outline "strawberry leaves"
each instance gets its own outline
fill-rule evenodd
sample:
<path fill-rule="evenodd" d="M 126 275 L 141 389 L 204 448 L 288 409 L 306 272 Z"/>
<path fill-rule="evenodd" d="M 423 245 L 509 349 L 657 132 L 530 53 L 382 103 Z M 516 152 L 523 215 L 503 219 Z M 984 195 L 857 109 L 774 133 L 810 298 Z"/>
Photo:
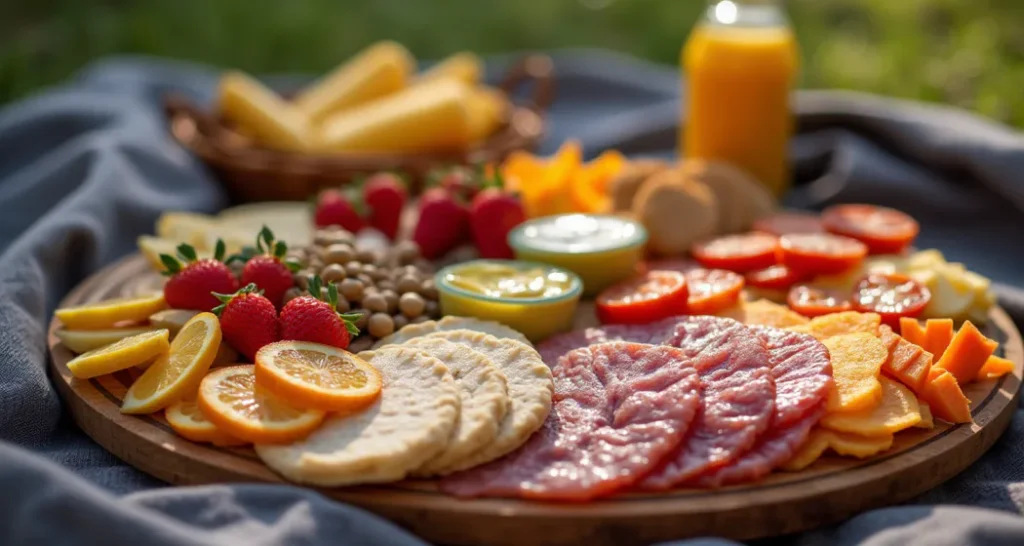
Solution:
<path fill-rule="evenodd" d="M 328 303 L 342 321 L 350 335 L 354 337 L 359 334 L 359 330 L 354 323 L 362 317 L 361 313 L 338 313 L 337 308 L 339 297 L 338 290 L 336 284 L 332 282 L 327 284 L 327 295 L 325 300 L 323 296 L 323 282 L 319 275 L 313 275 L 308 282 L 308 291 L 311 297 Z"/>
<path fill-rule="evenodd" d="M 222 312 L 234 297 L 246 294 L 254 294 L 263 295 L 264 291 L 260 289 L 253 283 L 250 283 L 233 294 L 225 294 L 214 292 L 210 293 L 219 300 L 222 304 L 210 310 L 216 315 L 220 316 Z"/>

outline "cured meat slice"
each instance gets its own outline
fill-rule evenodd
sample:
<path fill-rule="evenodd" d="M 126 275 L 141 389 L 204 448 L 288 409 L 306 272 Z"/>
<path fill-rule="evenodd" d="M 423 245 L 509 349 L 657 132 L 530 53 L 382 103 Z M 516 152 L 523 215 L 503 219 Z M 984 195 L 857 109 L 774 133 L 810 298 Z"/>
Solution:
<path fill-rule="evenodd" d="M 550 367 L 554 368 L 560 357 L 573 350 L 599 343 L 619 341 L 657 345 L 662 344 L 671 338 L 675 334 L 676 326 L 688 317 L 670 317 L 647 324 L 640 325 L 618 324 L 587 328 L 553 336 L 538 345 L 537 349 L 545 363 Z"/>
<path fill-rule="evenodd" d="M 735 320 L 710 316 L 695 316 L 680 322 L 673 337 L 667 343 L 681 349 L 690 357 L 701 378 L 702 409 L 691 427 L 691 433 L 677 451 L 667 457 L 660 466 L 639 484 L 644 489 L 667 489 L 724 466 L 753 447 L 759 436 L 767 430 L 774 413 L 775 392 L 765 344 L 755 332 Z"/>
<path fill-rule="evenodd" d="M 829 353 L 825 346 L 811 335 L 768 327 L 751 327 L 765 344 L 775 386 L 775 410 L 770 428 L 752 449 L 721 469 L 699 477 L 693 484 L 708 487 L 714 487 L 760 479 L 788 460 L 804 442 L 811 429 L 824 415 L 824 403 L 833 384 Z"/>
<path fill-rule="evenodd" d="M 555 405 L 543 428 L 519 450 L 502 459 L 447 478 L 440 483 L 442 490 L 463 497 L 492 496 L 512 496 L 550 500 L 583 501 L 609 494 L 632 485 L 680 444 L 700 406 L 700 381 L 685 351 L 678 348 L 612 341 L 574 350 L 560 359 L 553 371 L 555 382 Z"/>

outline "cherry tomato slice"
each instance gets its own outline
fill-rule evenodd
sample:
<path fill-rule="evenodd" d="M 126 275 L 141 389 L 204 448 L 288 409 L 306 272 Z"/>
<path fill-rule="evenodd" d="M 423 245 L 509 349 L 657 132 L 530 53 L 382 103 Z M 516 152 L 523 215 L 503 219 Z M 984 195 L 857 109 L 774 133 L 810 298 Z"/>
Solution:
<path fill-rule="evenodd" d="M 778 238 L 769 233 L 752 233 L 723 236 L 697 243 L 691 248 L 691 253 L 704 267 L 714 269 L 723 269 L 741 273 L 770 267 L 776 263 L 776 255 L 778 248 Z"/>
<path fill-rule="evenodd" d="M 910 216 L 900 211 L 890 208 L 861 204 L 847 204 L 826 208 L 822 215 L 822 221 L 827 231 L 859 240 L 865 244 L 871 254 L 898 254 L 910 245 L 919 233 L 919 224 Z"/>
<path fill-rule="evenodd" d="M 745 277 L 747 285 L 757 288 L 768 290 L 787 290 L 795 284 L 803 281 L 808 280 L 808 276 L 799 271 L 787 267 L 783 265 L 774 265 L 767 268 L 747 273 Z"/>
<path fill-rule="evenodd" d="M 809 213 L 787 212 L 789 213 L 779 213 L 756 220 L 753 224 L 753 230 L 779 236 L 796 233 L 821 233 L 825 231 L 821 220 L 817 214 Z"/>
<path fill-rule="evenodd" d="M 858 311 L 879 313 L 884 323 L 894 327 L 898 325 L 900 317 L 918 317 L 932 298 L 929 289 L 917 281 L 903 274 L 893 274 L 871 274 L 859 281 L 853 290 L 853 308 Z"/>
<path fill-rule="evenodd" d="M 844 295 L 832 290 L 801 285 L 791 287 L 787 297 L 787 304 L 796 312 L 807 317 L 813 317 L 850 310 L 852 306 L 850 301 Z"/>
<path fill-rule="evenodd" d="M 737 304 L 744 285 L 744 278 L 734 272 L 718 269 L 696 269 L 685 274 L 689 290 L 688 313 L 692 315 L 712 315 Z"/>
<path fill-rule="evenodd" d="M 596 310 L 599 320 L 603 323 L 642 324 L 686 313 L 689 294 L 686 276 L 680 272 L 655 270 L 623 281 L 604 290 L 596 297 Z"/>
<path fill-rule="evenodd" d="M 780 262 L 790 268 L 808 274 L 834 274 L 843 272 L 859 265 L 867 253 L 867 247 L 862 243 L 854 239 L 825 233 L 819 234 L 793 234 L 785 235 L 780 238 Z"/>

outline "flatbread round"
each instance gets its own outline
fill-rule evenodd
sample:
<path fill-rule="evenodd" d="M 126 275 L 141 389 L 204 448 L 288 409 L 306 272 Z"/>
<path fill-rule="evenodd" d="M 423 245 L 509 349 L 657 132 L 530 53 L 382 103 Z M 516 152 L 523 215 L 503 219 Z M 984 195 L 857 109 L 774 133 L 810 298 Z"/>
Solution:
<path fill-rule="evenodd" d="M 420 350 L 395 346 L 359 353 L 359 357 L 373 364 L 382 373 L 383 387 L 379 399 L 366 410 L 349 415 L 340 414 L 332 416 L 306 439 L 289 445 L 255 445 L 256 454 L 271 468 L 294 482 L 324 486 L 339 486 L 360 483 L 390 482 L 399 480 L 444 449 L 459 416 L 460 399 L 458 387 L 447 367 L 439 360 Z"/>
<path fill-rule="evenodd" d="M 710 188 L 715 195 L 718 208 L 718 234 L 739 233 L 750 229 L 754 221 L 773 212 L 775 205 L 775 200 L 765 187 L 755 178 L 744 170 L 725 162 L 701 160 L 686 160 L 680 166 L 687 180 L 701 182 Z"/>
<path fill-rule="evenodd" d="M 449 316 L 436 321 L 426 321 L 421 323 L 408 325 L 397 332 L 383 338 L 374 344 L 372 348 L 377 348 L 391 344 L 400 344 L 412 339 L 440 331 L 469 330 L 488 334 L 500 339 L 512 339 L 533 347 L 525 336 L 520 332 L 497 322 L 480 320 L 474 318 Z"/>
<path fill-rule="evenodd" d="M 669 164 L 664 161 L 655 159 L 639 159 L 630 162 L 614 177 L 610 180 L 608 186 L 612 201 L 613 211 L 630 211 L 637 192 L 644 181 L 651 176 L 656 173 L 669 168 Z"/>
<path fill-rule="evenodd" d="M 302 246 L 312 243 L 312 211 L 306 202 L 262 202 L 236 206 L 221 211 L 218 216 L 221 225 L 227 228 L 250 234 L 248 244 L 254 244 L 255 235 L 266 224 L 274 233 L 277 239 L 286 241 L 291 246 Z"/>
<path fill-rule="evenodd" d="M 467 346 L 489 357 L 506 376 L 510 405 L 494 441 L 445 469 L 445 474 L 473 467 L 499 458 L 518 448 L 536 431 L 541 427 L 550 412 L 554 388 L 551 372 L 533 348 L 512 339 L 500 339 L 484 333 L 467 330 L 437 331 L 427 337 L 444 339 Z"/>
<path fill-rule="evenodd" d="M 491 359 L 483 354 L 470 348 L 442 338 L 420 337 L 411 340 L 403 346 L 422 350 L 444 362 L 451 372 L 460 391 L 461 398 L 460 417 L 444 450 L 410 475 L 420 477 L 444 475 L 443 469 L 461 460 L 494 440 L 510 404 L 507 393 L 506 378 Z"/>

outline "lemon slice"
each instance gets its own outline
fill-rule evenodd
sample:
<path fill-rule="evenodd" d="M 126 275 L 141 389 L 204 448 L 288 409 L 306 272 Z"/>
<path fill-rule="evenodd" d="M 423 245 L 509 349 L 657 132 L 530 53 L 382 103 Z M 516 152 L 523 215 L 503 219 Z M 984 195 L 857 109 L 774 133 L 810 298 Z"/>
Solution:
<path fill-rule="evenodd" d="M 114 299 L 59 309 L 55 311 L 55 315 L 68 330 L 95 330 L 109 328 L 120 322 L 140 322 L 146 320 L 150 315 L 167 307 L 162 293 L 143 297 Z"/>
<path fill-rule="evenodd" d="M 57 329 L 54 333 L 64 346 L 76 354 L 80 354 L 112 344 L 125 338 L 160 329 L 155 325 L 146 326 L 93 330 L 69 330 L 62 328 Z"/>
<path fill-rule="evenodd" d="M 164 328 L 168 329 L 173 337 L 183 328 L 186 323 L 197 315 L 203 311 L 179 309 L 166 309 L 153 314 L 149 318 L 150 324 L 160 328 Z"/>
<path fill-rule="evenodd" d="M 382 385 L 380 373 L 369 363 L 346 351 L 322 344 L 299 341 L 281 341 L 264 346 L 256 354 L 255 373 L 258 383 L 273 393 L 298 406 L 333 411 L 360 409 L 372 403 L 379 395 Z"/>
<path fill-rule="evenodd" d="M 124 338 L 114 343 L 82 354 L 68 362 L 67 366 L 74 376 L 81 379 L 86 379 L 126 369 L 146 362 L 160 355 L 167 354 L 169 347 L 168 339 L 169 335 L 168 331 L 161 329 Z"/>
<path fill-rule="evenodd" d="M 204 416 L 227 434 L 250 442 L 262 444 L 289 443 L 302 439 L 319 426 L 325 417 L 325 411 L 298 408 L 257 385 L 253 365 L 240 365 L 220 368 L 209 373 L 201 383 L 197 400 L 198 405 Z"/>
<path fill-rule="evenodd" d="M 194 442 L 207 442 L 222 446 L 243 445 L 244 441 L 231 437 L 223 432 L 203 416 L 196 403 L 195 396 L 178 401 L 165 408 L 165 418 L 170 426 L 176 433 L 184 438 Z"/>
<path fill-rule="evenodd" d="M 213 247 L 207 247 L 208 234 L 215 231 L 220 224 L 214 216 L 189 212 L 175 211 L 162 214 L 156 224 L 156 234 L 161 238 L 181 243 L 187 243 L 193 246 L 198 250 L 205 250 Z"/>
<path fill-rule="evenodd" d="M 151 413 L 166 407 L 187 393 L 196 389 L 204 374 L 208 371 L 216 356 L 221 342 L 221 332 L 217 316 L 211 313 L 201 313 L 188 322 L 171 343 L 168 353 L 158 358 L 129 388 L 124 398 L 121 409 L 122 413 Z"/>

